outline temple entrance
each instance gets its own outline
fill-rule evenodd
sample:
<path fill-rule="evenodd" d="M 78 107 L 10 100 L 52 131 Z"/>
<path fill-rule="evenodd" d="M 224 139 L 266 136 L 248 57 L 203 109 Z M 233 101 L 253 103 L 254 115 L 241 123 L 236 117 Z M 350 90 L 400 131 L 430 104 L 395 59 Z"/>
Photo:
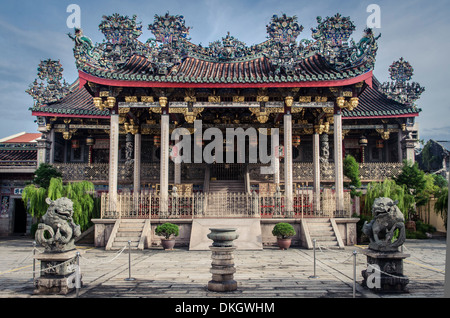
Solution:
<path fill-rule="evenodd" d="M 27 214 L 26 209 L 24 203 L 21 199 L 14 199 L 14 204 L 15 208 L 14 213 L 14 233 L 17 234 L 21 234 L 26 233 L 27 221 Z"/>
<path fill-rule="evenodd" d="M 245 171 L 245 164 L 227 164 L 229 163 L 219 164 L 215 163 L 211 165 L 211 177 L 218 181 L 232 181 L 243 180 Z"/>

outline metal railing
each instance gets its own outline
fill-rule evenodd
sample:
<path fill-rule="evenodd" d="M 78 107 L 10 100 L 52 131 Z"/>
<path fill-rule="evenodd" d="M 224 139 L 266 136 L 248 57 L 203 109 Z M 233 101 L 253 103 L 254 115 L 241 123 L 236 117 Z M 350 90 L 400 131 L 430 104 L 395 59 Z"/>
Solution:
<path fill-rule="evenodd" d="M 159 194 L 150 192 L 142 192 L 137 194 L 129 193 L 116 194 L 115 198 L 104 192 L 101 197 L 101 219 L 133 218 L 170 219 L 219 218 L 301 218 L 322 217 L 327 218 L 340 217 L 349 217 L 352 210 L 349 192 L 344 192 L 344 211 L 336 211 L 336 200 L 335 191 L 325 188 L 317 199 L 311 190 L 306 190 L 293 194 L 293 208 L 291 212 L 286 209 L 287 198 L 284 193 L 278 192 L 272 194 L 246 193 L 229 193 L 225 192 L 211 193 L 200 193 L 184 194 L 170 193 L 167 198 L 167 202 L 162 202 Z M 315 200 L 320 200 L 320 208 L 315 204 Z"/>

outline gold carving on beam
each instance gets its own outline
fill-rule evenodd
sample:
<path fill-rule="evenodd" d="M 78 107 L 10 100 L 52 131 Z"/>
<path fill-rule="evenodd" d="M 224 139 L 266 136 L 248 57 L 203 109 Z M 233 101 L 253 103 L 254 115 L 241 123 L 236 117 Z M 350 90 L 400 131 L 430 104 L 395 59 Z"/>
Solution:
<path fill-rule="evenodd" d="M 125 102 L 130 103 L 134 103 L 138 102 L 138 100 L 137 96 L 126 96 L 125 98 Z"/>
<path fill-rule="evenodd" d="M 219 96 L 209 96 L 208 99 L 209 103 L 220 103 L 221 101 L 221 97 Z"/>
<path fill-rule="evenodd" d="M 294 99 L 292 96 L 287 96 L 285 99 L 286 106 L 288 107 L 292 107 Z"/>
<path fill-rule="evenodd" d="M 161 107 L 150 107 L 149 110 L 150 113 L 161 114 L 162 111 Z"/>
<path fill-rule="evenodd" d="M 130 123 L 125 122 L 124 124 L 124 128 L 126 133 L 130 133 L 134 135 L 136 135 L 139 131 L 139 125 L 136 125 L 133 119 L 130 119 Z"/>
<path fill-rule="evenodd" d="M 344 91 L 343 93 L 343 97 L 353 97 L 353 92 L 351 91 Z"/>
<path fill-rule="evenodd" d="M 165 108 L 167 106 L 168 102 L 168 98 L 166 97 L 160 97 L 159 99 L 159 103 L 161 108 Z"/>
<path fill-rule="evenodd" d="M 340 90 L 336 87 L 329 87 L 330 92 L 333 93 L 338 93 L 339 91 Z"/>
<path fill-rule="evenodd" d="M 346 139 L 345 138 L 350 132 L 350 130 L 347 130 L 343 129 L 342 132 L 342 139 Z"/>
<path fill-rule="evenodd" d="M 128 114 L 130 112 L 131 108 L 127 107 L 123 108 L 119 108 L 119 114 Z"/>
<path fill-rule="evenodd" d="M 346 106 L 349 111 L 353 111 L 354 109 L 358 107 L 359 103 L 359 101 L 358 97 L 355 97 L 350 99 L 350 102 L 346 103 Z"/>
<path fill-rule="evenodd" d="M 312 97 L 310 96 L 300 96 L 299 101 L 301 103 L 311 103 Z"/>
<path fill-rule="evenodd" d="M 322 109 L 325 114 L 334 114 L 334 108 L 328 107 L 323 107 Z"/>
<path fill-rule="evenodd" d="M 100 97 L 108 97 L 110 96 L 110 92 L 108 91 L 101 91 L 99 94 Z"/>
<path fill-rule="evenodd" d="M 314 128 L 314 132 L 320 135 L 323 134 L 324 130 L 325 132 L 325 125 L 321 124 L 317 124 L 319 125 L 315 125 Z"/>
<path fill-rule="evenodd" d="M 363 87 L 364 83 L 364 81 L 362 81 L 358 83 L 354 86 L 358 88 L 359 88 Z"/>
<path fill-rule="evenodd" d="M 318 103 L 323 103 L 328 101 L 328 98 L 327 97 L 317 96 L 315 98 L 315 102 Z"/>
<path fill-rule="evenodd" d="M 256 98 L 257 102 L 261 103 L 264 102 L 268 102 L 269 100 L 269 96 L 261 95 L 262 96 L 257 96 Z"/>
<path fill-rule="evenodd" d="M 146 103 L 154 103 L 154 97 L 152 96 L 141 96 L 141 102 Z"/>
<path fill-rule="evenodd" d="M 376 130 L 380 135 L 382 139 L 386 141 L 390 139 L 390 131 L 382 129 L 376 129 Z"/>
<path fill-rule="evenodd" d="M 116 98 L 114 97 L 107 97 L 106 101 L 102 100 L 104 99 L 100 97 L 94 97 L 93 100 L 95 107 L 102 111 L 106 108 L 114 108 L 116 104 Z"/>
<path fill-rule="evenodd" d="M 337 106 L 340 108 L 344 108 L 345 106 L 345 98 L 343 97 L 338 97 L 336 100 Z"/>
<path fill-rule="evenodd" d="M 308 135 L 312 135 L 314 131 L 314 128 L 303 128 L 303 130 L 304 134 Z"/>
<path fill-rule="evenodd" d="M 292 107 L 291 109 L 291 113 L 293 114 L 300 113 L 304 111 L 304 108 L 300 107 Z"/>
<path fill-rule="evenodd" d="M 243 103 L 245 100 L 245 96 L 233 96 L 233 103 Z"/>

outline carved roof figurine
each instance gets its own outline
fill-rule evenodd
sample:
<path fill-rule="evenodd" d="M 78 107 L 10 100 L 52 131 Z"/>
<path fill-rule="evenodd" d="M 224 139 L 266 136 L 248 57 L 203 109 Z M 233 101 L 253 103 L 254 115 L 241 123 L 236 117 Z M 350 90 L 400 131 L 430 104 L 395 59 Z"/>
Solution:
<path fill-rule="evenodd" d="M 39 84 L 37 79 L 31 84 L 29 89 L 25 91 L 32 96 L 38 106 L 58 101 L 65 97 L 69 92 L 69 86 L 64 79 L 61 84 L 63 68 L 59 61 L 48 59 L 40 63 L 38 67 L 38 77 L 41 81 Z M 46 86 L 44 83 L 45 80 Z"/>
<path fill-rule="evenodd" d="M 392 99 L 400 103 L 408 105 L 414 107 L 415 102 L 425 90 L 425 88 L 420 86 L 418 83 L 414 82 L 411 83 L 409 82 L 413 76 L 414 70 L 409 62 L 408 62 L 401 57 L 399 60 L 394 62 L 389 68 L 390 76 L 393 82 L 386 82 L 381 85 L 380 91 L 386 94 L 388 98 Z"/>
<path fill-rule="evenodd" d="M 89 38 L 85 37 L 80 30 L 75 30 L 75 35 L 69 35 L 75 42 L 74 53 L 78 70 L 89 75 L 109 80 L 194 83 L 239 83 L 296 82 L 349 79 L 364 75 L 373 70 L 376 55 L 378 47 L 377 40 L 371 29 L 366 29 L 363 38 L 357 43 L 349 39 L 355 27 L 351 20 L 338 14 L 324 20 L 317 18 L 318 26 L 313 31 L 313 40 L 303 40 L 298 44 L 297 39 L 303 29 L 295 16 L 274 15 L 267 26 L 268 40 L 250 47 L 229 34 L 221 40 L 210 43 L 207 48 L 189 42 L 189 30 L 182 15 L 155 15 L 153 23 L 147 28 L 155 35 L 144 43 L 137 40 L 142 33 L 141 23 L 136 23 L 136 15 L 131 18 L 116 14 L 104 17 L 99 27 L 105 36 L 103 43 L 93 45 Z"/>

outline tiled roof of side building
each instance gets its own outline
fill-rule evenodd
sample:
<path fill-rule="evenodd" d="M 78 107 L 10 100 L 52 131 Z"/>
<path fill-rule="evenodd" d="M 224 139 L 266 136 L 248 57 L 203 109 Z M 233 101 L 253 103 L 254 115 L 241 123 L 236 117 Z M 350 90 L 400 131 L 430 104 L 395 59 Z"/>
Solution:
<path fill-rule="evenodd" d="M 410 107 L 388 98 L 387 95 L 379 91 L 380 83 L 374 76 L 373 78 L 373 87 L 367 87 L 359 98 L 359 106 L 352 111 L 344 109 L 342 113 L 344 118 L 359 118 L 382 117 L 404 116 L 407 115 L 416 116 L 422 111 L 415 107 Z"/>
<path fill-rule="evenodd" d="M 81 117 L 109 117 L 110 114 L 108 110 L 101 111 L 94 105 L 92 96 L 90 94 L 84 87 L 80 89 L 79 80 L 70 86 L 70 93 L 61 100 L 57 102 L 43 105 L 41 106 L 36 106 L 30 109 L 35 113 L 44 113 L 58 115 L 77 115 Z"/>

